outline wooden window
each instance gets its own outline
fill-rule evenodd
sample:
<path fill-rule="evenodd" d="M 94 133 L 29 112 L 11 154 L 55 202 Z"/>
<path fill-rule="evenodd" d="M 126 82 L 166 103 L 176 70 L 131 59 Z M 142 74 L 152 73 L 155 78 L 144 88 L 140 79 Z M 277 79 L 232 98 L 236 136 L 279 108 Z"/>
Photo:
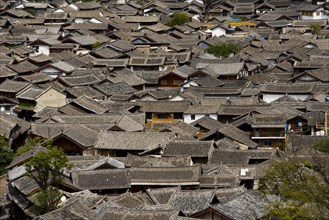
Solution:
<path fill-rule="evenodd" d="M 191 120 L 195 120 L 195 115 L 193 115 L 195 114 L 191 115 Z"/>
<path fill-rule="evenodd" d="M 152 113 L 146 113 L 146 119 L 152 119 Z"/>
<path fill-rule="evenodd" d="M 162 114 L 158 113 L 157 116 L 158 119 L 167 119 L 168 117 L 168 115 L 166 113 Z"/>
<path fill-rule="evenodd" d="M 179 85 L 183 82 L 181 80 L 173 80 L 173 85 Z"/>
<path fill-rule="evenodd" d="M 161 80 L 161 85 L 168 85 L 168 81 L 166 80 Z"/>
<path fill-rule="evenodd" d="M 175 113 L 173 115 L 175 120 L 176 119 L 181 119 L 183 117 L 180 115 L 183 115 L 179 113 Z"/>

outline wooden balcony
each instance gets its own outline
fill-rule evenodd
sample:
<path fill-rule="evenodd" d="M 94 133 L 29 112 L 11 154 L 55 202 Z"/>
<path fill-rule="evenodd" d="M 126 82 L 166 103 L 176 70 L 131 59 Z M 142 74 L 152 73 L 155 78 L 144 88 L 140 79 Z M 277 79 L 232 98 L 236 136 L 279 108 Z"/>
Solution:
<path fill-rule="evenodd" d="M 284 131 L 255 131 L 251 134 L 251 138 L 254 139 L 285 139 L 286 136 Z"/>

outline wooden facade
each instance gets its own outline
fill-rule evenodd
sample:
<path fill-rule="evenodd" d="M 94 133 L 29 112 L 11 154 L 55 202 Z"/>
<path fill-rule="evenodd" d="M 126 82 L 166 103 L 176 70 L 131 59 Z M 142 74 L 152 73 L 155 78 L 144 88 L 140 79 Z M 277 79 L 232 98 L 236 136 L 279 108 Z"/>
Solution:
<path fill-rule="evenodd" d="M 61 136 L 54 140 L 53 144 L 58 147 L 62 149 L 66 155 L 83 155 L 83 148 L 77 144 L 65 137 Z"/>
<path fill-rule="evenodd" d="M 179 87 L 184 83 L 185 79 L 186 78 L 181 77 L 174 73 L 168 73 L 159 78 L 159 86 L 162 87 Z"/>
<path fill-rule="evenodd" d="M 261 147 L 269 147 L 278 148 L 282 150 L 284 150 L 285 146 L 285 139 L 286 137 L 285 128 L 255 128 L 251 136 L 252 136 L 252 140 L 258 144 L 260 148 Z"/>
<path fill-rule="evenodd" d="M 149 113 L 147 116 L 146 122 L 146 126 L 147 128 L 151 128 L 153 124 L 159 124 L 172 123 L 178 120 L 182 120 L 183 118 L 183 114 L 181 113 Z"/>

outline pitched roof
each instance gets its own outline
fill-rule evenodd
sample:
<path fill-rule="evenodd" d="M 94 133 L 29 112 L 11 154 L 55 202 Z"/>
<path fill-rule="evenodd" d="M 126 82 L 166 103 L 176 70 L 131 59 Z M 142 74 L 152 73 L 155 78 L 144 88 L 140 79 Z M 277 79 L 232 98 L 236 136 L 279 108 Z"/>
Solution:
<path fill-rule="evenodd" d="M 18 73 L 13 70 L 5 66 L 1 66 L 0 69 L 0 78 L 4 78 L 16 76 L 17 74 Z M 1 47 L 0 49 L 1 51 Z"/>
<path fill-rule="evenodd" d="M 175 138 L 175 134 L 171 132 L 125 132 L 104 131 L 100 133 L 94 146 L 95 149 L 114 150 L 134 150 L 141 151 L 153 149 L 159 146 L 163 146 L 169 142 L 170 140 Z"/>
<path fill-rule="evenodd" d="M 45 148 L 40 146 L 36 146 L 30 150 L 18 156 L 14 157 L 14 158 L 11 162 L 7 167 L 7 169 L 10 169 L 23 163 L 32 157 L 39 152 L 44 151 L 44 152 L 49 151 Z"/>
<path fill-rule="evenodd" d="M 265 198 L 259 191 L 253 190 L 248 190 L 248 191 L 234 198 L 227 202 L 223 203 L 220 203 L 210 206 L 215 210 L 221 213 L 231 219 L 237 220 L 240 219 L 258 219 L 268 215 L 267 207 L 269 203 L 268 199 Z"/>
<path fill-rule="evenodd" d="M 104 113 L 108 111 L 108 108 L 100 103 L 86 96 L 83 96 L 79 98 L 72 101 L 72 103 L 73 103 L 81 107 L 97 114 L 99 114 Z"/>
<path fill-rule="evenodd" d="M 286 121 L 287 121 L 286 117 L 282 114 L 278 115 L 266 114 L 254 114 L 252 117 L 252 127 L 263 128 L 263 127 L 268 128 L 277 128 L 279 127 L 284 128 L 286 125 Z"/>
<path fill-rule="evenodd" d="M 16 81 L 7 79 L 7 80 L 0 84 L 0 90 L 1 92 L 18 93 L 20 91 L 21 91 L 26 88 L 31 84 L 27 82 Z"/>
<path fill-rule="evenodd" d="M 83 86 L 88 85 L 95 84 L 101 81 L 98 77 L 93 74 L 87 74 L 85 75 L 72 76 L 60 77 L 58 78 L 60 82 L 64 84 L 66 86 L 74 87 L 77 86 Z"/>
<path fill-rule="evenodd" d="M 129 171 L 126 169 L 108 169 L 104 170 L 90 170 L 72 171 L 72 178 L 73 182 L 78 188 L 83 189 L 95 190 L 116 189 L 125 189 L 130 188 L 130 182 Z"/>
<path fill-rule="evenodd" d="M 160 17 L 158 16 L 126 16 L 124 20 L 124 22 L 129 23 L 155 23 L 159 22 Z"/>
<path fill-rule="evenodd" d="M 40 89 L 35 87 L 30 87 L 25 90 L 17 94 L 16 98 L 26 100 L 35 101 L 36 98 L 40 96 L 40 95 L 44 93 L 45 90 L 44 89 Z"/>
<path fill-rule="evenodd" d="M 139 167 L 129 169 L 131 177 L 131 185 L 160 185 L 164 186 L 193 185 L 198 185 L 201 174 L 201 168 L 198 166 L 192 166 L 190 167 L 173 167 L 159 168 L 155 167 L 151 168 L 143 168 Z"/>
<path fill-rule="evenodd" d="M 11 69 L 18 73 L 18 74 L 22 74 L 32 72 L 38 69 L 40 67 L 38 67 L 27 61 L 22 61 L 24 62 L 21 62 L 17 64 L 14 64 L 7 66 Z"/>
<path fill-rule="evenodd" d="M 159 101 L 155 102 L 151 101 L 140 101 L 137 103 L 140 107 L 141 105 L 141 111 L 146 112 L 168 113 L 179 112 L 185 112 L 190 104 L 190 102 L 186 101 Z"/>
<path fill-rule="evenodd" d="M 199 129 L 189 124 L 185 123 L 182 121 L 178 121 L 172 124 L 166 125 L 163 129 L 162 127 L 162 131 L 164 130 L 168 130 L 172 132 L 176 133 L 180 136 L 193 137 L 196 135 L 199 130 Z"/>
<path fill-rule="evenodd" d="M 222 134 L 226 137 L 230 139 L 238 142 L 249 147 L 250 148 L 254 148 L 258 145 L 250 139 L 249 134 L 248 134 L 234 126 L 229 124 L 225 124 L 225 126 L 220 127 L 218 130 L 218 132 Z"/>
<path fill-rule="evenodd" d="M 283 94 L 287 93 L 294 94 L 300 94 L 311 93 L 314 87 L 314 84 L 310 83 L 295 83 L 291 84 L 287 83 L 266 83 L 268 84 L 264 84 L 261 88 L 261 92 L 266 93 L 279 93 Z"/>
<path fill-rule="evenodd" d="M 18 77 L 18 79 L 22 79 L 26 81 L 34 84 L 37 83 L 44 83 L 52 80 L 53 78 L 43 73 L 39 72 L 36 72 L 38 73 L 34 73 L 29 75 L 22 75 Z"/>
<path fill-rule="evenodd" d="M 200 157 L 204 157 L 208 158 L 211 154 L 213 150 L 213 142 L 211 141 L 180 141 L 176 140 L 178 141 L 171 141 L 165 146 L 163 156 L 183 156 Z"/>
<path fill-rule="evenodd" d="M 266 159 L 268 160 L 274 158 L 276 154 L 276 149 L 268 150 L 244 150 L 222 149 L 215 149 L 212 155 L 209 160 L 210 165 L 211 164 L 216 164 L 235 165 L 241 167 L 248 165 L 250 159 Z"/>
<path fill-rule="evenodd" d="M 137 91 L 135 89 L 127 84 L 126 82 L 119 82 L 117 83 L 102 84 L 94 85 L 93 87 L 107 96 L 110 96 L 116 94 L 131 94 Z"/>

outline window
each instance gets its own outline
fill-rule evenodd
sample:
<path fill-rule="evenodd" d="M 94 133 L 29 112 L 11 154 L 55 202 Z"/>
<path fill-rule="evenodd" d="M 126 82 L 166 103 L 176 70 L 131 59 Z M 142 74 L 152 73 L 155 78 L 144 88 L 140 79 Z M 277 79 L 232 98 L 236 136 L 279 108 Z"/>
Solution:
<path fill-rule="evenodd" d="M 168 85 L 168 81 L 166 80 L 161 80 L 161 85 Z"/>
<path fill-rule="evenodd" d="M 146 119 L 152 119 L 152 113 L 146 113 Z"/>
<path fill-rule="evenodd" d="M 302 15 L 307 16 L 312 16 L 312 12 L 302 12 Z"/>
<path fill-rule="evenodd" d="M 191 115 L 191 120 L 195 120 L 195 115 L 193 115 L 195 114 Z"/>
<path fill-rule="evenodd" d="M 167 114 L 162 114 L 158 113 L 157 115 L 158 119 L 167 119 L 168 118 Z"/>
<path fill-rule="evenodd" d="M 175 120 L 176 119 L 181 119 L 182 118 L 182 114 L 180 113 L 175 113 L 173 115 Z"/>
<path fill-rule="evenodd" d="M 183 83 L 183 81 L 181 80 L 173 80 L 173 85 L 179 85 Z"/>
<path fill-rule="evenodd" d="M 265 146 L 271 146 L 272 142 L 271 144 L 271 140 L 265 140 L 264 143 Z"/>
<path fill-rule="evenodd" d="M 316 16 L 320 16 L 320 12 L 316 12 Z"/>

